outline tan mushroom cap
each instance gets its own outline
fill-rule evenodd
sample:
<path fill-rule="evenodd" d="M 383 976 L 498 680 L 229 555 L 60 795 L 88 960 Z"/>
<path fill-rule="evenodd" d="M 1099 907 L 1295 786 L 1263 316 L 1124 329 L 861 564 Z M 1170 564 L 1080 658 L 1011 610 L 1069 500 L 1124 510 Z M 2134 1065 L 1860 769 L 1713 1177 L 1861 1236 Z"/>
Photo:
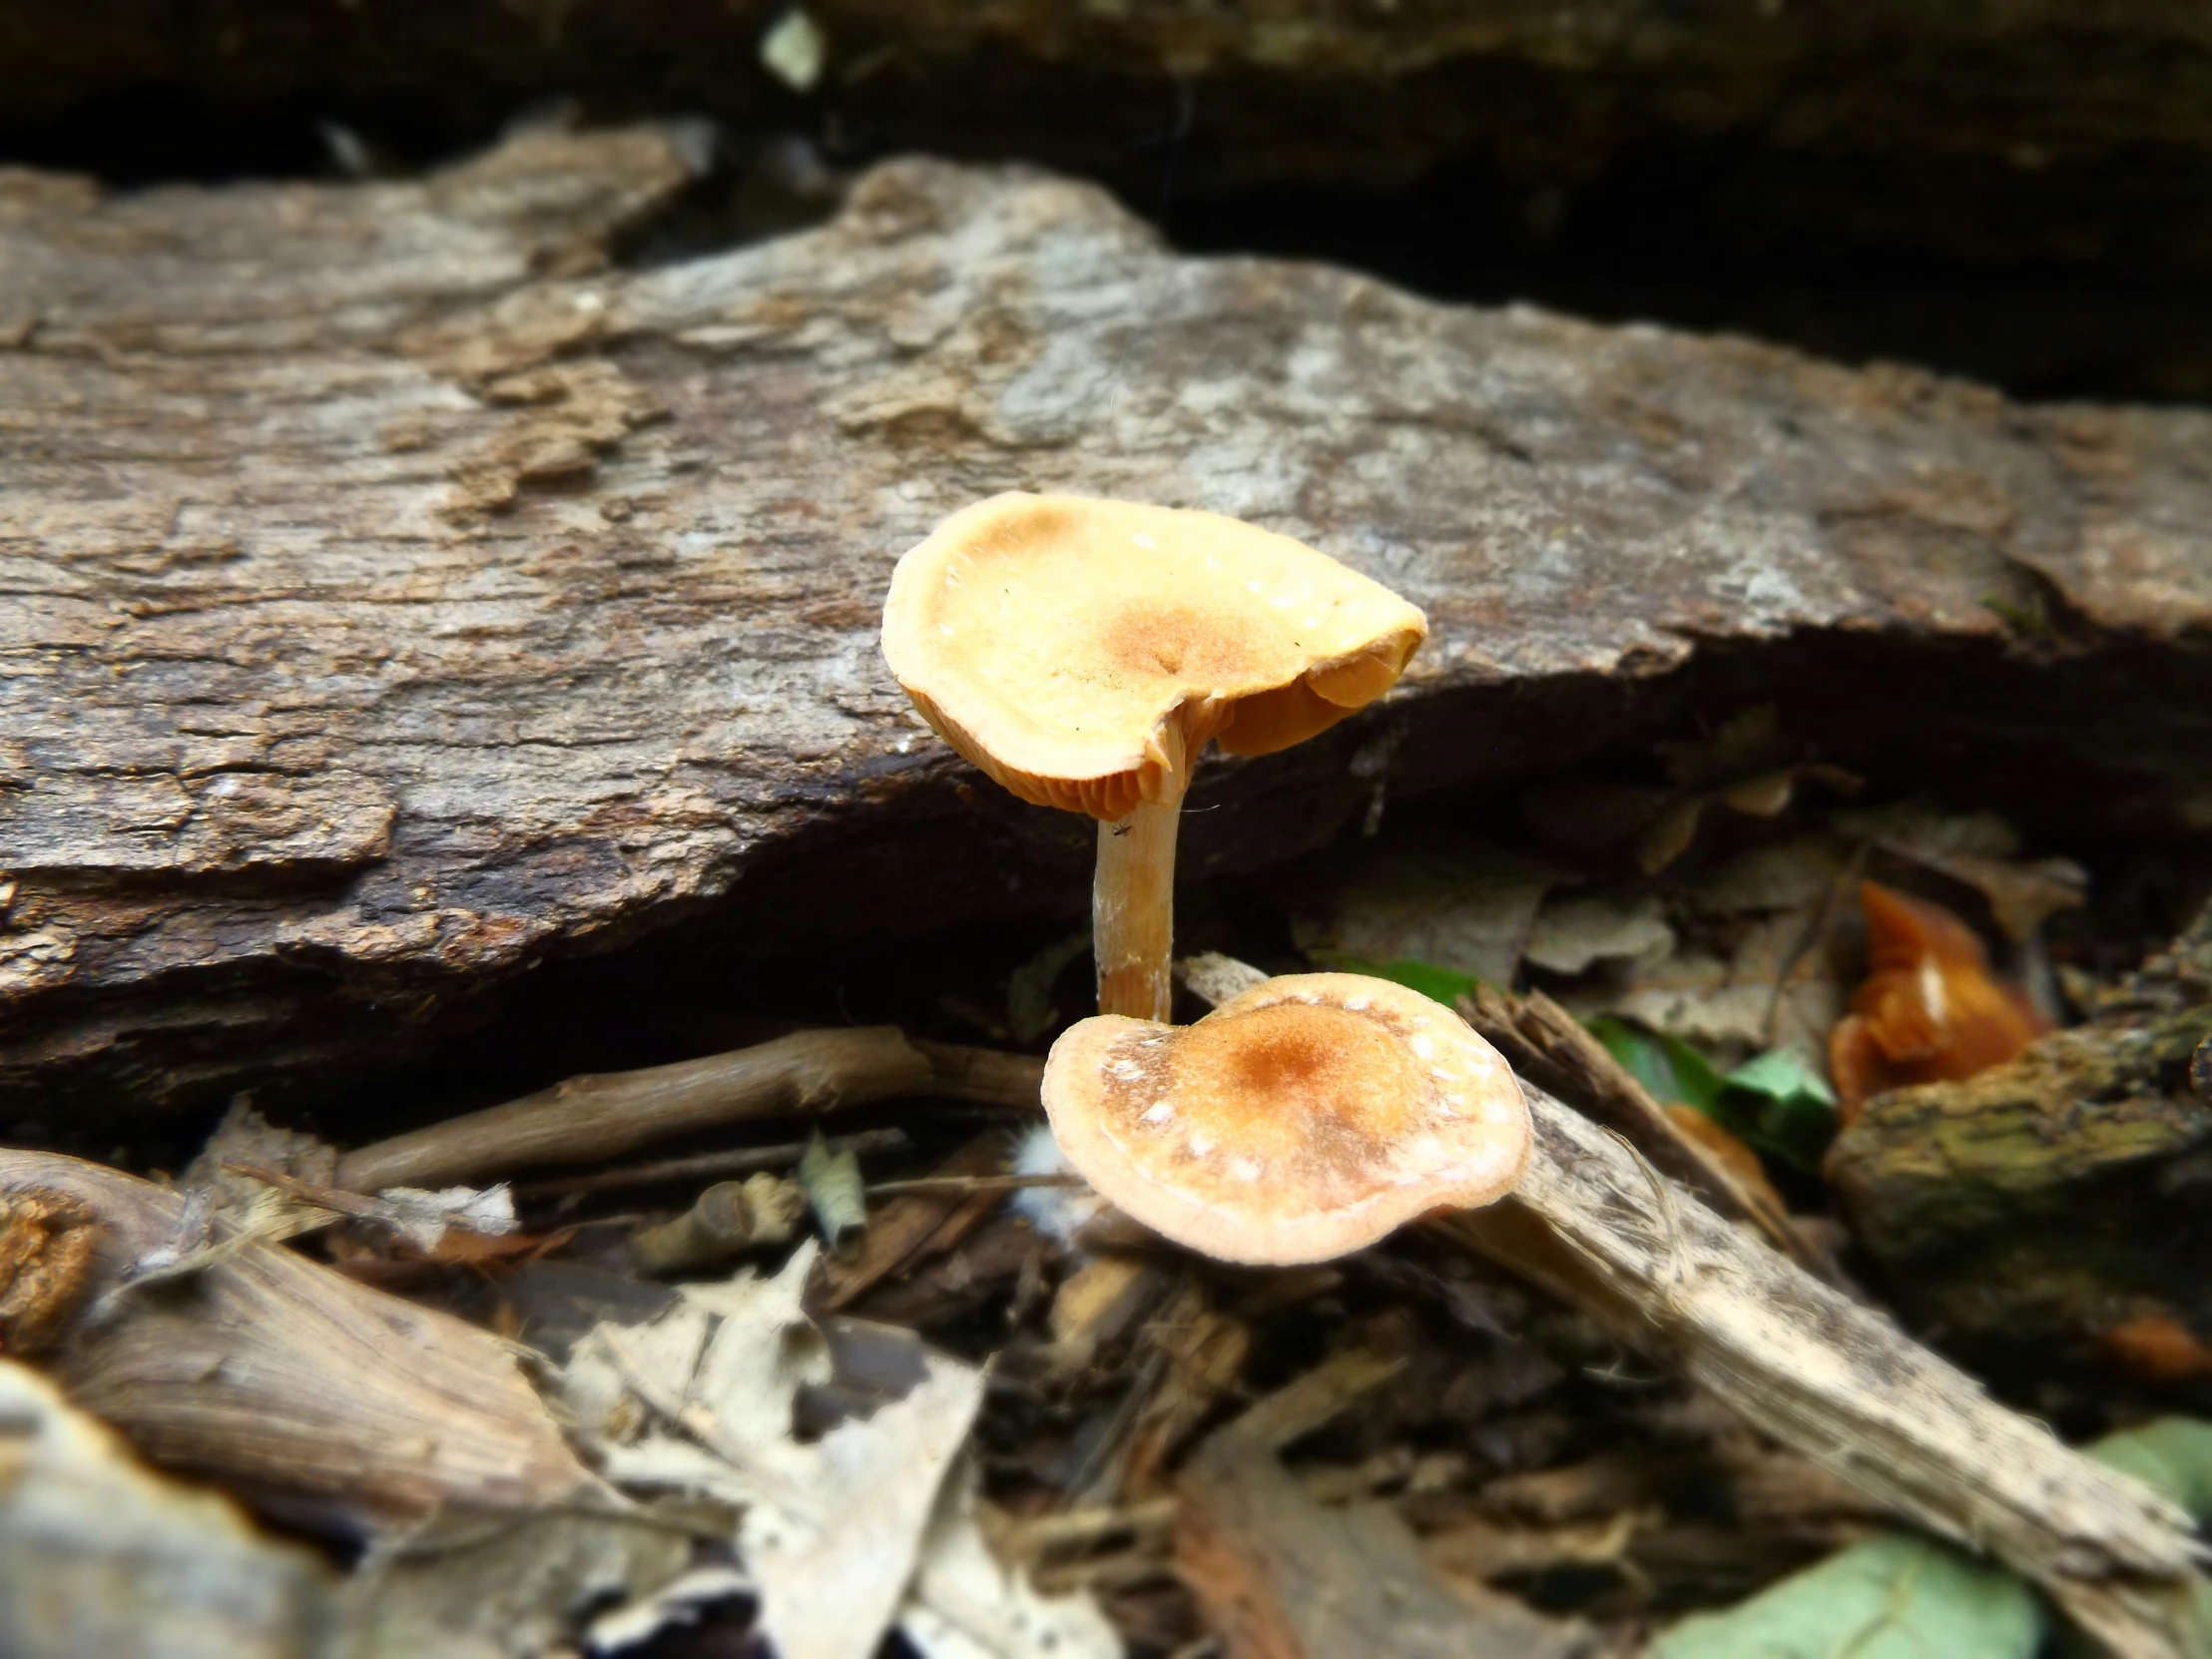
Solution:
<path fill-rule="evenodd" d="M 1226 1261 L 1270 1266 L 1323 1261 L 1363 1248 L 1424 1212 L 1482 1205 L 1509 1191 L 1525 1168 L 1531 1144 L 1530 1116 L 1519 1083 L 1502 1057 L 1450 1010 L 1403 986 L 1361 975 L 1323 973 L 1270 978 L 1187 1028 L 1104 1015 L 1072 1025 L 1053 1046 L 1044 1072 L 1043 1101 L 1065 1158 L 1109 1201 L 1171 1241 Z"/>
<path fill-rule="evenodd" d="M 1221 515 L 1081 497 L 1007 492 L 958 511 L 897 563 L 885 608 L 881 642 L 891 670 L 929 723 L 965 757 L 1022 800 L 1115 821 L 1140 804 L 1178 800 L 1192 762 L 1210 738 L 1233 754 L 1266 754 L 1312 737 L 1374 701 L 1394 683 L 1427 629 L 1422 613 L 1382 586 L 1301 543 Z"/>

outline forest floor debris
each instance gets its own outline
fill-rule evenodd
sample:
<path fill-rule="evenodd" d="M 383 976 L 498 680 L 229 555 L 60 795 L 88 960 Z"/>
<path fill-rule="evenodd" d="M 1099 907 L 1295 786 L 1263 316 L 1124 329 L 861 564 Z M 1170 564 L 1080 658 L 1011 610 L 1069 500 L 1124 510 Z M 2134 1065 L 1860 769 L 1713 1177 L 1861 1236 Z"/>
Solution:
<path fill-rule="evenodd" d="M 2095 1468 L 1883 1318 L 1896 1305 L 1950 1353 L 1986 1360 L 2012 1405 L 2055 1401 L 2071 1439 L 2210 1406 L 2201 1250 L 2186 1225 L 2207 1119 L 2189 1069 L 2212 1024 L 2200 927 L 2139 965 L 2073 931 L 2099 891 L 1989 816 L 1859 802 L 1758 720 L 1698 741 L 1593 849 L 1532 797 L 1519 844 L 1487 843 L 1419 815 L 1288 881 L 1198 906 L 1178 980 L 1192 1014 L 1272 967 L 1369 970 L 1458 1005 L 1531 1085 L 1543 1149 L 1525 1192 L 1333 1263 L 1262 1272 L 1160 1249 L 1072 1184 L 1036 1117 L 1040 1042 L 1080 999 L 1075 941 L 1040 931 L 975 980 L 915 985 L 893 1024 L 767 1032 L 750 1048 L 568 1080 L 345 1151 L 241 1104 L 171 1188 L 46 1154 L 6 1153 L 0 1338 L 171 1469 L 246 1495 L 276 1524 L 364 1545 L 348 1572 L 310 1555 L 314 1606 L 341 1633 L 464 1654 L 703 1655 L 766 1640 L 788 1655 L 1080 1656 L 1462 1650 L 1707 1659 L 1756 1634 L 1798 1659 L 1793 1633 L 1880 1609 L 1868 1640 L 1971 1639 L 1954 1651 L 2019 1659 L 2052 1628 L 2028 1581 L 2123 1654 L 2185 1652 L 2202 1615 L 2179 1511 Z M 1997 975 L 2065 1028 L 1970 1080 L 1877 1094 L 1841 1136 L 1826 1048 L 1856 986 L 1865 879 L 1953 907 Z M 356 1395 L 459 1388 L 467 1410 L 412 1440 L 384 1401 L 372 1455 L 318 1417 L 231 1390 L 188 1394 L 145 1369 L 154 1340 L 221 1373 L 226 1355 L 275 1353 L 264 1382 L 349 1413 Z M 2184 1417 L 2111 1460 L 2203 1515 Z M 2027 1273 L 2020 1231 L 2095 1241 L 2065 1275 Z M 211 1456 L 188 1398 L 253 1416 L 236 1456 Z M 318 1337 L 295 1355 L 255 1322 L 298 1304 Z M 494 1490 L 469 1471 L 502 1461 L 537 1473 Z"/>

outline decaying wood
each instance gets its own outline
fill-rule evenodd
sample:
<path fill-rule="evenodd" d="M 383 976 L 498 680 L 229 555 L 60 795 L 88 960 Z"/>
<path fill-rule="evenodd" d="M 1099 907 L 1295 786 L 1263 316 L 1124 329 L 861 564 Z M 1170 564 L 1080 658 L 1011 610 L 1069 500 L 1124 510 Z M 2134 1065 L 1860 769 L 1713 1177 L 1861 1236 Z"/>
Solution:
<path fill-rule="evenodd" d="M 520 1509 L 579 1495 L 591 1481 L 506 1349 L 484 1332 L 360 1285 L 284 1249 L 242 1237 L 224 1221 L 194 1225 L 185 1196 L 100 1166 L 49 1154 L 0 1151 L 0 1208 L 59 1197 L 80 1210 L 92 1239 L 89 1266 L 37 1357 L 77 1405 L 113 1425 L 154 1462 L 217 1481 L 275 1512 L 321 1527 L 357 1533 L 419 1517 L 446 1505 Z"/>
<path fill-rule="evenodd" d="M 855 931 L 1079 910 L 1089 861 L 1083 825 L 982 788 L 914 723 L 876 653 L 878 604 L 893 558 L 950 509 L 989 489 L 1046 486 L 1227 510 L 1306 539 L 1422 604 L 1433 632 L 1388 705 L 1278 759 L 1207 765 L 1183 840 L 1189 874 L 1257 866 L 1322 845 L 1381 799 L 1570 761 L 1695 701 L 1778 698 L 1790 727 L 1846 765 L 1868 753 L 1899 774 L 1927 755 L 1960 794 L 2015 779 L 2021 748 L 2070 811 L 2152 814 L 2203 740 L 2189 713 L 2212 702 L 2212 415 L 2178 409 L 2038 407 L 1891 366 L 1856 372 L 1753 343 L 1429 303 L 1317 265 L 1177 258 L 1097 190 L 1032 174 L 900 161 L 865 176 L 830 225 L 787 239 L 631 272 L 606 266 L 609 238 L 671 198 L 687 176 L 677 145 L 647 132 L 529 138 L 418 183 L 163 190 L 107 199 L 79 179 L 0 177 L 0 1102 L 27 1115 L 135 1111 L 404 1053 L 532 963 L 666 935 L 766 956 Z"/>
<path fill-rule="evenodd" d="M 1619 1131 L 1660 1170 L 1684 1184 L 1723 1217 L 1744 1221 L 1810 1273 L 1834 1281 L 1835 1267 L 1804 1237 L 1768 1194 L 1745 1180 L 1707 1146 L 1683 1134 L 1655 1100 L 1574 1017 L 1540 991 L 1517 997 L 1484 983 L 1458 1009 L 1472 1026 L 1503 1053 L 1518 1075 L 1576 1103 L 1588 1116 Z"/>
<path fill-rule="evenodd" d="M 900 1096 L 934 1093 L 1001 1104 L 1007 1087 L 1004 1066 L 948 1044 L 926 1053 L 892 1026 L 798 1032 L 752 1047 L 639 1071 L 574 1077 L 528 1097 L 445 1121 L 347 1153 L 336 1164 L 335 1184 L 363 1192 L 394 1186 L 433 1186 L 546 1165 L 603 1159 L 680 1134 L 761 1117 L 813 1113 Z M 1037 1089 L 1032 1071 L 1024 1104 L 1035 1106 Z"/>
<path fill-rule="evenodd" d="M 2161 1496 L 2062 1445 L 2048 1429 L 1989 1399 L 1972 1379 L 1709 1208 L 1616 1135 L 1523 1077 L 1536 1132 L 1528 1169 L 1514 1191 L 1494 1204 L 1428 1224 L 1555 1294 L 1636 1350 L 1657 1357 L 1757 1427 L 1867 1491 L 1895 1513 L 1995 1558 L 2044 1587 L 2069 1614 L 2117 1654 L 2142 1659 L 2192 1652 L 2198 1634 L 2189 1594 L 2196 1549 L 2187 1515 Z"/>
<path fill-rule="evenodd" d="M 1942 1328 L 1946 1341 L 2033 1368 L 2115 1366 L 2157 1381 L 2212 1380 L 2212 1235 L 2203 1227 L 2212 1108 L 2186 1081 L 2192 1051 L 2212 1028 L 2212 905 L 2182 937 L 2104 997 L 2083 1024 L 2043 1037 L 2015 1060 L 1961 1081 L 1895 1090 L 1870 1101 L 1831 1147 L 1825 1169 L 1868 1253 L 1886 1269 L 1885 1287 L 1911 1319 Z"/>
<path fill-rule="evenodd" d="M 2161 1497 L 2060 1444 L 2048 1429 L 1989 1399 L 1969 1377 L 1709 1210 L 1590 1120 L 1531 1087 L 1538 1147 L 1520 1187 L 1500 1203 L 1435 1225 L 1556 1294 L 1638 1350 L 1658 1357 L 1760 1428 L 1867 1490 L 1898 1515 L 1996 1558 L 2033 1580 L 2115 1653 L 2147 1659 L 2194 1651 L 2187 1579 L 2195 1556 L 2187 1517 Z"/>

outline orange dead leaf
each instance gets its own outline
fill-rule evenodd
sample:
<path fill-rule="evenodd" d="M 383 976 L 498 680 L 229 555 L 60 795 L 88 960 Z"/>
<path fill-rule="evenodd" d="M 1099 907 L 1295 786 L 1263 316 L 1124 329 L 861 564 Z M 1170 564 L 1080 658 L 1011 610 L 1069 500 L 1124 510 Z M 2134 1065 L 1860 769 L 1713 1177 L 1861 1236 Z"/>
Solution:
<path fill-rule="evenodd" d="M 1961 921 L 1940 905 L 1909 896 L 1870 880 L 1861 884 L 1861 901 L 1868 927 L 1870 971 L 1830 1038 L 1831 1068 L 1847 1124 L 1867 1096 L 1916 1083 L 1964 1078 L 2011 1059 L 2047 1028 L 2019 990 L 1992 977 L 1980 939 Z"/>
<path fill-rule="evenodd" d="M 2134 1317 L 2099 1333 L 2096 1346 L 2105 1358 L 2123 1372 L 2147 1382 L 2168 1382 L 2212 1381 L 2212 1353 L 2185 1327 L 2170 1315 L 2151 1314 Z"/>

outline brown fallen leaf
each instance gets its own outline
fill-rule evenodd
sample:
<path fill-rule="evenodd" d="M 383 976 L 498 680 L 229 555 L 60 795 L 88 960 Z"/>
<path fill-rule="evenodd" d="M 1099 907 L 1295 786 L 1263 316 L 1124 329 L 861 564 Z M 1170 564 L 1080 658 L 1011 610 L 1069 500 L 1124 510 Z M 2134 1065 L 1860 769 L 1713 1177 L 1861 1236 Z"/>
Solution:
<path fill-rule="evenodd" d="M 2176 1318 L 2166 1313 L 2151 1313 L 2134 1316 L 2098 1334 L 2097 1350 L 2117 1368 L 2146 1382 L 2166 1383 L 2212 1381 L 2212 1352 Z"/>
<path fill-rule="evenodd" d="M 1228 1659 L 1326 1659 L 1365 1654 L 1430 1659 L 1500 1652 L 1526 1659 L 1571 1659 L 1594 1646 L 1593 1634 L 1579 1624 L 1545 1618 L 1516 1601 L 1474 1585 L 1448 1584 L 1431 1571 L 1411 1530 L 1384 1502 L 1334 1508 L 1318 1503 L 1281 1464 L 1276 1452 L 1395 1374 L 1398 1364 L 1368 1353 L 1345 1354 L 1260 1402 L 1204 1444 L 1181 1476 L 1175 1546 L 1178 1573 L 1195 1593 Z"/>
<path fill-rule="evenodd" d="M 1907 802 L 1838 817 L 1839 828 L 1861 835 L 1880 850 L 1980 892 L 1998 929 L 2015 944 L 2032 939 L 2049 914 L 2084 903 L 2088 875 L 2079 864 L 2068 858 L 2017 859 L 2020 837 L 2011 825 L 1993 813 L 1948 814 L 1922 803 Z"/>

